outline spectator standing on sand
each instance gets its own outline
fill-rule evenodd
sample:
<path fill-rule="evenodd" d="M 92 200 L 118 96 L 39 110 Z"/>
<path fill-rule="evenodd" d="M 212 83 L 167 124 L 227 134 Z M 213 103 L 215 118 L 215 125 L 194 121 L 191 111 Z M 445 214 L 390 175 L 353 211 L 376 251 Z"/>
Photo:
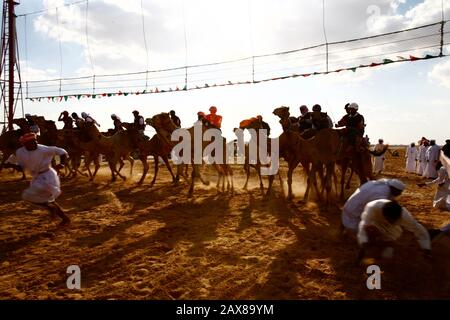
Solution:
<path fill-rule="evenodd" d="M 440 152 L 440 147 L 436 145 L 435 140 L 430 140 L 430 145 L 427 149 L 425 154 L 426 162 L 426 164 L 425 169 L 422 177 L 435 179 L 437 176 L 436 166 L 439 160 Z"/>
<path fill-rule="evenodd" d="M 426 163 L 426 159 L 425 155 L 426 151 L 429 146 L 429 141 L 423 138 L 422 137 L 421 143 L 418 150 L 417 157 L 418 160 L 416 173 L 421 176 L 423 175 L 425 169 Z"/>
<path fill-rule="evenodd" d="M 447 143 L 441 148 L 443 149 L 441 149 L 446 157 L 450 158 L 450 139 L 447 139 L 445 142 Z"/>
<path fill-rule="evenodd" d="M 407 147 L 405 156 L 406 160 L 406 172 L 409 173 L 415 173 L 416 171 L 416 165 L 417 149 L 415 145 L 415 143 L 411 143 L 410 146 Z"/>
<path fill-rule="evenodd" d="M 384 164 L 385 158 L 384 154 L 380 156 L 374 156 L 374 174 L 378 174 L 382 172 L 384 169 Z M 378 142 L 378 144 L 374 146 L 373 151 L 376 152 L 383 152 L 385 147 L 383 139 L 379 139 Z"/>

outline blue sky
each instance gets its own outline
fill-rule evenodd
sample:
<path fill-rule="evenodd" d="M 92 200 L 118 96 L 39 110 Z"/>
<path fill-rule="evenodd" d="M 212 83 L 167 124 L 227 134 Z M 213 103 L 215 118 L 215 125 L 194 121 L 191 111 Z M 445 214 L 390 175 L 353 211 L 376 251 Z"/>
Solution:
<path fill-rule="evenodd" d="M 439 144 L 450 137 L 448 121 L 450 117 L 450 57 L 413 63 L 408 62 L 376 68 L 330 75 L 276 81 L 260 84 L 180 92 L 111 98 L 71 100 L 64 102 L 25 102 L 25 112 L 44 115 L 48 118 L 55 119 L 62 110 L 90 113 L 105 129 L 112 126 L 109 114 L 116 113 L 125 121 L 131 121 L 131 110 L 138 109 L 146 116 L 173 109 L 180 115 L 183 125 L 189 126 L 195 121 L 197 111 L 207 111 L 210 105 L 216 105 L 223 118 L 223 131 L 226 137 L 232 137 L 232 129 L 243 119 L 261 114 L 273 129 L 273 136 L 282 133 L 277 118 L 272 115 L 272 109 L 282 105 L 290 106 L 292 114 L 299 115 L 298 106 L 320 103 L 336 123 L 343 114 L 343 105 L 348 102 L 357 102 L 367 122 L 366 132 L 374 143 L 379 137 L 392 144 L 406 144 L 425 136 L 436 139 Z M 218 61 L 299 48 L 323 42 L 322 19 L 322 1 L 253 1 L 219 1 L 187 0 L 159 1 L 143 0 L 144 13 L 150 56 L 150 68 L 185 65 L 183 22 L 187 31 L 189 64 Z M 84 4 L 59 9 L 59 28 L 57 28 L 54 9 L 46 13 L 27 17 L 27 55 L 25 49 L 24 17 L 18 18 L 17 24 L 20 43 L 21 66 L 24 80 L 58 78 L 61 71 L 58 38 L 62 39 L 63 77 L 92 73 L 84 35 Z M 90 0 L 91 52 L 97 73 L 107 73 L 145 70 L 146 66 L 141 29 L 140 0 L 123 2 L 116 0 Z M 440 0 L 406 1 L 327 0 L 326 5 L 326 22 L 329 41 L 333 41 L 397 30 L 437 21 L 440 17 Z M 23 1 L 16 9 L 18 14 L 44 8 L 55 8 L 64 2 L 59 0 Z M 376 5 L 379 13 L 372 21 L 367 7 Z M 450 2 L 445 0 L 446 15 L 450 18 Z M 181 9 L 184 5 L 184 22 Z"/>

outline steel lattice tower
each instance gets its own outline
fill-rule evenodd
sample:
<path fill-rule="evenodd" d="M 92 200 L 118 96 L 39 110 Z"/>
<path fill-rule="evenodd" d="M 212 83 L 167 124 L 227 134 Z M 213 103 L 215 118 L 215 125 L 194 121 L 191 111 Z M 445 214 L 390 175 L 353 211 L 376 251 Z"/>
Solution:
<path fill-rule="evenodd" d="M 16 23 L 15 6 L 20 4 L 18 1 L 10 0 L 4 0 L 3 3 L 1 36 L 1 50 L 2 52 L 0 64 L 0 74 L 1 102 L 4 111 L 3 130 L 5 130 L 7 125 L 8 130 L 12 130 L 13 126 L 12 122 L 14 118 L 14 114 L 19 100 L 22 105 L 23 110 L 22 89 L 18 53 L 18 47 L 16 27 Z"/>

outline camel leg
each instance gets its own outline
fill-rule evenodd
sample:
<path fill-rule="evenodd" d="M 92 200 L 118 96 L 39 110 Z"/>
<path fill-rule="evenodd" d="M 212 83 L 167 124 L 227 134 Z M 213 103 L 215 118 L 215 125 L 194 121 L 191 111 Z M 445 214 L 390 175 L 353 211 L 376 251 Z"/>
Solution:
<path fill-rule="evenodd" d="M 147 161 L 147 157 L 145 156 L 140 155 L 140 159 L 142 163 L 143 167 L 143 173 L 141 178 L 138 183 L 138 184 L 142 184 L 144 181 L 149 169 L 149 166 Z"/>
<path fill-rule="evenodd" d="M 93 181 L 96 176 L 97 173 L 100 167 L 100 163 L 98 157 L 96 156 L 92 159 L 94 159 L 94 163 L 95 167 L 94 172 L 92 175 L 91 181 Z M 90 170 L 89 171 L 90 173 Z"/>
<path fill-rule="evenodd" d="M 287 198 L 290 202 L 293 198 L 292 185 L 292 178 L 294 169 L 292 165 L 290 165 L 288 169 L 287 180 L 288 178 L 288 198 Z"/>
<path fill-rule="evenodd" d="M 250 168 L 249 164 L 245 164 L 244 167 L 246 174 L 246 181 L 243 187 L 244 190 L 247 190 L 248 183 L 250 175 Z"/>
<path fill-rule="evenodd" d="M 151 182 L 150 187 L 153 187 L 154 183 L 155 183 L 159 168 L 159 158 L 156 154 L 154 157 L 154 176 Z"/>
<path fill-rule="evenodd" d="M 161 157 L 163 160 L 167 168 L 171 175 L 173 182 L 176 182 L 177 180 L 173 173 L 171 166 L 169 162 L 169 160 L 167 156 L 161 156 Z"/>
<path fill-rule="evenodd" d="M 193 195 L 195 180 L 197 172 L 196 171 L 197 165 L 195 164 L 192 165 L 191 182 L 189 192 L 188 191 L 188 196 L 191 197 Z"/>
<path fill-rule="evenodd" d="M 128 158 L 128 159 L 130 163 L 130 177 L 132 177 L 133 173 L 134 161 L 133 157 L 129 155 Z"/>
<path fill-rule="evenodd" d="M 267 187 L 266 197 L 269 197 L 271 193 L 272 189 L 272 187 L 274 179 L 274 175 L 270 175 L 269 178 L 268 189 Z"/>
<path fill-rule="evenodd" d="M 261 171 L 261 167 L 258 163 L 258 165 L 256 165 L 256 171 L 257 171 L 260 183 L 260 186 L 261 192 L 264 192 L 264 187 L 262 179 Z"/>
<path fill-rule="evenodd" d="M 355 170 L 351 169 L 350 175 L 349 179 L 348 179 L 345 187 L 347 190 L 350 189 L 350 182 L 351 182 L 354 171 Z"/>
<path fill-rule="evenodd" d="M 121 157 L 118 159 L 119 165 L 119 169 L 117 171 L 119 174 L 120 172 L 124 166 L 124 162 L 122 158 Z"/>

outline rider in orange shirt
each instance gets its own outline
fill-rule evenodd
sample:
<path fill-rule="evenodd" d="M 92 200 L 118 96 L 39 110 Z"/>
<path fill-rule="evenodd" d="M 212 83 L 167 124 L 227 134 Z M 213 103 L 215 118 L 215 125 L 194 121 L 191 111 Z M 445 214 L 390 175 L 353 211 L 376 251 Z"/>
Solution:
<path fill-rule="evenodd" d="M 206 115 L 205 118 L 212 126 L 220 130 L 222 121 L 222 116 L 216 114 L 217 110 L 218 109 L 214 106 L 212 106 L 209 108 L 210 114 Z"/>

